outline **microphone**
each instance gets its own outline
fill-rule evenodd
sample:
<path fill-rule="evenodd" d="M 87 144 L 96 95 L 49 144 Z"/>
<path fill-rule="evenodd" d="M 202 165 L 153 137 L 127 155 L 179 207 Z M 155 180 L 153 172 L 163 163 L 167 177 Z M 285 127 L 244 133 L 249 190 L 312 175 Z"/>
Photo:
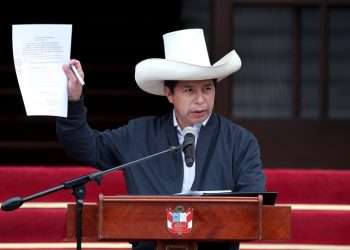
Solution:
<path fill-rule="evenodd" d="M 192 167 L 194 163 L 195 159 L 195 136 L 194 129 L 191 127 L 185 127 L 183 131 L 184 135 L 185 133 L 183 145 L 183 150 L 185 158 L 185 162 L 187 167 Z"/>

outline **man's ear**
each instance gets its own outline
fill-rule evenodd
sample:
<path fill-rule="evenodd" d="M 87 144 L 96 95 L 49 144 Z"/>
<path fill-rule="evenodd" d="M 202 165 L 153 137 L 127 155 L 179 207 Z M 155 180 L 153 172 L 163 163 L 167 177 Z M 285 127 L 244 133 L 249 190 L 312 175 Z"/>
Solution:
<path fill-rule="evenodd" d="M 173 103 L 173 94 L 171 90 L 168 88 L 170 87 L 164 86 L 164 93 L 170 103 Z"/>

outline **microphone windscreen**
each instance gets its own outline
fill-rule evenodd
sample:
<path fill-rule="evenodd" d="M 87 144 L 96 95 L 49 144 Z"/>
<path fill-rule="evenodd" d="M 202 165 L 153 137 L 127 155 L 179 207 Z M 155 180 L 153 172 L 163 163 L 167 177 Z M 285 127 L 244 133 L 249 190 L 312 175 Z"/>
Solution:
<path fill-rule="evenodd" d="M 183 147 L 183 151 L 184 153 L 186 166 L 191 167 L 193 166 L 195 159 L 195 135 L 194 131 L 192 127 L 187 127 L 183 129 L 184 138 Z"/>

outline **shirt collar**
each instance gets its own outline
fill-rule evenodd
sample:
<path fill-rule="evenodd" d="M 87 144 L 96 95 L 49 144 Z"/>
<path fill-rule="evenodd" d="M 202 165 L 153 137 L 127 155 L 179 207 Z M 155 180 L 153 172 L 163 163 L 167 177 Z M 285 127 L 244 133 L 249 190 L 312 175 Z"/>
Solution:
<path fill-rule="evenodd" d="M 210 118 L 211 114 L 201 123 L 196 124 L 192 125 L 195 127 L 206 126 L 207 123 Z M 174 127 L 176 127 L 180 129 L 181 129 L 181 128 L 178 123 L 176 118 L 175 111 L 174 109 L 173 112 L 173 123 Z"/>

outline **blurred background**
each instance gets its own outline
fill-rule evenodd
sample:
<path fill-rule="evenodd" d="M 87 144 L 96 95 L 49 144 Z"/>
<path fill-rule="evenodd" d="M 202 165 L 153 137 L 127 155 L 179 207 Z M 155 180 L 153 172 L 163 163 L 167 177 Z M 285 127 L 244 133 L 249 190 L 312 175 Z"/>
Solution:
<path fill-rule="evenodd" d="M 12 24 L 73 24 L 71 57 L 81 60 L 84 68 L 86 85 L 84 92 L 90 125 L 98 129 L 114 128 L 124 124 L 130 119 L 146 115 L 158 115 L 166 112 L 171 108 L 165 98 L 147 94 L 139 90 L 134 80 L 134 69 L 137 62 L 150 57 L 164 58 L 162 36 L 166 32 L 186 28 L 204 28 L 212 64 L 232 49 L 236 49 L 242 60 L 242 69 L 218 85 L 215 110 L 254 133 L 260 144 L 265 168 L 350 168 L 350 0 L 229 0 L 128 1 L 44 2 L 10 3 L 1 9 L 0 24 L 0 164 L 15 165 L 80 164 L 67 156 L 55 136 L 55 117 L 27 117 L 15 73 L 12 54 Z"/>

